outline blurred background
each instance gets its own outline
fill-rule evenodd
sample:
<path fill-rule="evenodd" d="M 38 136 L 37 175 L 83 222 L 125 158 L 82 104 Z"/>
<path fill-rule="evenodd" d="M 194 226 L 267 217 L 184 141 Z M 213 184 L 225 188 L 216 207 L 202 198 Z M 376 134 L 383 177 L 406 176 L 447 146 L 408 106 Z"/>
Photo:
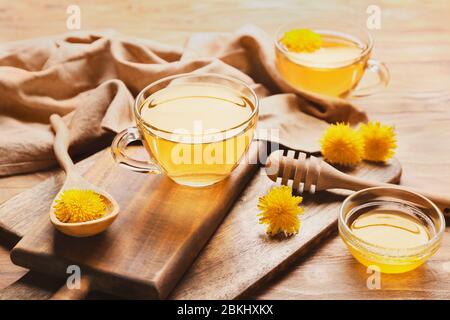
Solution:
<path fill-rule="evenodd" d="M 22 0 L 16 1 L 0 0 L 0 41 L 8 41 L 61 33 L 66 31 L 67 7 L 71 5 L 78 5 L 81 10 L 81 30 L 94 29 L 113 28 L 128 35 L 143 37 L 149 37 L 169 43 L 178 43 L 191 33 L 201 31 L 229 31 L 249 23 L 256 24 L 272 34 L 279 25 L 291 20 L 296 20 L 303 17 L 335 17 L 339 19 L 365 23 L 367 16 L 366 10 L 369 5 L 378 5 L 382 10 L 383 23 L 382 30 L 386 31 L 394 27 L 399 31 L 412 32 L 416 30 L 422 30 L 425 23 L 431 25 L 441 17 L 447 17 L 449 13 L 442 9 L 446 1 L 405 1 L 397 0 L 383 1 L 375 0 L 343 1 L 261 0 L 145 0 L 124 0 L 120 1 L 104 0 L 38 0 Z M 382 41 L 393 40 L 384 31 Z M 448 24 L 440 28 L 448 28 Z"/>

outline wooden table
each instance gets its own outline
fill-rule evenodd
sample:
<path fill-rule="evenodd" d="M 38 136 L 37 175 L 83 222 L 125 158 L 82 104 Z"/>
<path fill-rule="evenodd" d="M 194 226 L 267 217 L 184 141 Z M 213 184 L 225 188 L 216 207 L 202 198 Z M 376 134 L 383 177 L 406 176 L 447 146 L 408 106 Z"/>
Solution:
<path fill-rule="evenodd" d="M 381 8 L 382 18 L 381 29 L 372 31 L 375 41 L 374 56 L 388 64 L 392 79 L 388 88 L 379 94 L 353 102 L 368 112 L 370 118 L 390 124 L 395 124 L 398 135 L 398 145 L 397 156 L 402 163 L 404 170 L 402 184 L 439 192 L 450 193 L 450 3 L 446 1 L 436 1 L 424 3 L 420 1 L 337 1 L 283 1 L 279 0 L 255 1 L 182 1 L 176 0 L 154 1 L 89 1 L 76 1 L 81 8 L 82 29 L 114 28 L 128 35 L 150 38 L 172 44 L 181 44 L 190 34 L 201 31 L 230 31 L 239 26 L 249 23 L 258 25 L 273 34 L 279 24 L 304 17 L 324 17 L 330 19 L 349 19 L 362 23 L 367 19 L 366 7 L 371 4 L 376 4 Z M 442 248 L 426 265 L 412 272 L 400 276 L 381 275 L 381 290 L 368 290 L 366 283 L 370 274 L 352 258 L 337 235 L 333 235 L 320 247 L 302 259 L 282 277 L 275 279 L 262 291 L 254 292 L 250 298 L 273 299 L 352 299 L 385 298 L 405 299 L 450 298 L 450 228 L 447 229 Z M 74 1 L 36 1 L 26 0 L 16 1 L 0 0 L 0 41 L 8 41 L 66 32 L 66 7 Z M 51 171 L 26 175 L 0 178 L 0 203 L 50 176 Z M 8 244 L 0 243 L 0 288 L 5 287 L 23 275 L 26 271 L 9 263 Z"/>

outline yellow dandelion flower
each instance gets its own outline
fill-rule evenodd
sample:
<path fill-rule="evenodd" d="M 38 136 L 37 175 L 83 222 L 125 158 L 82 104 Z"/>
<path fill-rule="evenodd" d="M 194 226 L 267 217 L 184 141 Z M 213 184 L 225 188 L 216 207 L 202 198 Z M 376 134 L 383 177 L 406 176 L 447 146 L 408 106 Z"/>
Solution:
<path fill-rule="evenodd" d="M 303 208 L 299 206 L 303 199 L 301 196 L 292 196 L 292 189 L 287 186 L 273 187 L 265 196 L 259 198 L 258 207 L 260 211 L 259 215 L 259 223 L 268 225 L 266 230 L 269 235 L 273 236 L 279 233 L 283 233 L 287 236 L 298 233 L 300 226 L 300 221 L 299 216 L 304 212 Z"/>
<path fill-rule="evenodd" d="M 394 151 L 397 146 L 395 136 L 394 127 L 385 125 L 382 125 L 378 122 L 370 122 L 367 124 L 362 124 L 359 130 L 364 142 L 364 150 L 363 159 L 371 161 L 384 162 L 390 159 L 394 155 Z"/>
<path fill-rule="evenodd" d="M 313 52 L 321 48 L 322 42 L 321 36 L 313 31 L 308 29 L 294 29 L 284 33 L 284 34 L 280 41 L 289 51 L 294 52 Z"/>
<path fill-rule="evenodd" d="M 93 191 L 87 190 L 70 189 L 63 192 L 60 197 L 56 201 L 54 207 L 56 217 L 62 222 L 68 223 L 83 222 L 100 218 L 106 213 L 106 204 L 100 195 Z"/>
<path fill-rule="evenodd" d="M 325 132 L 321 139 L 321 151 L 325 160 L 331 163 L 349 166 L 358 164 L 362 160 L 362 156 L 364 151 L 364 144 L 360 134 L 354 130 L 347 124 L 341 123 L 332 124 Z"/>

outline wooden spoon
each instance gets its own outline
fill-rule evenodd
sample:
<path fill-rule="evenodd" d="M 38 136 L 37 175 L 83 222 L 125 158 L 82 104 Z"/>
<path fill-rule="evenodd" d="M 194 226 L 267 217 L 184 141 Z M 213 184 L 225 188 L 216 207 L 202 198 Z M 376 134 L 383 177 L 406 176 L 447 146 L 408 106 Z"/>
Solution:
<path fill-rule="evenodd" d="M 393 186 L 392 184 L 382 183 L 372 181 L 352 176 L 339 171 L 321 159 L 311 156 L 308 159 L 306 154 L 301 152 L 295 157 L 293 152 L 288 152 L 287 156 L 283 156 L 283 151 L 279 150 L 270 154 L 265 166 L 266 172 L 269 178 L 276 182 L 278 177 L 281 177 L 281 184 L 287 185 L 289 180 L 293 180 L 292 188 L 301 192 L 308 192 L 313 193 L 317 191 L 331 189 L 346 189 L 356 191 L 366 188 L 384 186 Z M 444 215 L 450 217 L 450 197 L 443 195 L 428 193 L 403 186 L 398 188 L 414 191 L 424 196 L 433 202 L 443 211 Z"/>
<path fill-rule="evenodd" d="M 50 118 L 50 122 L 52 127 L 55 132 L 55 141 L 53 147 L 55 155 L 59 163 L 66 173 L 66 179 L 64 184 L 52 204 L 50 210 L 50 219 L 53 225 L 61 232 L 67 235 L 77 237 L 86 237 L 95 235 L 103 231 L 113 223 L 119 212 L 119 205 L 110 194 L 85 180 L 75 171 L 74 164 L 68 153 L 69 133 L 68 129 L 62 119 L 59 115 L 53 114 Z M 101 218 L 85 222 L 69 223 L 62 222 L 55 216 L 54 207 L 56 201 L 64 191 L 70 189 L 91 190 L 100 195 L 106 205 L 106 214 Z"/>

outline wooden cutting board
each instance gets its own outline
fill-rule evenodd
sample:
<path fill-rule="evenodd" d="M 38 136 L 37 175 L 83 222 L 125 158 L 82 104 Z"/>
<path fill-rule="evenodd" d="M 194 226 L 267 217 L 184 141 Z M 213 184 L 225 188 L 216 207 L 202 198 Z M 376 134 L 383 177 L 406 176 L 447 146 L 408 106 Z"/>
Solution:
<path fill-rule="evenodd" d="M 172 292 L 169 298 L 184 299 L 227 299 L 245 297 L 247 293 L 257 288 L 273 276 L 281 273 L 322 239 L 331 231 L 335 230 L 338 208 L 347 193 L 341 190 L 320 193 L 314 196 L 304 195 L 305 214 L 302 218 L 302 227 L 299 235 L 286 239 L 271 239 L 265 235 L 264 227 L 258 223 L 256 204 L 259 196 L 263 195 L 275 184 L 266 177 L 263 170 L 258 170 L 245 190 L 206 246 Z M 50 205 L 52 198 L 45 193 L 56 193 L 61 179 L 56 177 L 50 179 L 14 198 L 0 206 L 0 235 L 9 236 L 13 241 L 30 232 L 33 224 L 31 222 L 43 214 L 42 209 Z M 378 181 L 398 183 L 401 175 L 401 165 L 394 158 L 388 165 L 379 165 L 364 163 L 347 173 Z M 77 165 L 80 171 L 86 170 L 95 159 L 87 159 Z M 45 294 L 34 287 L 29 290 L 36 291 L 36 298 L 41 297 Z M 40 198 L 45 198 L 40 202 L 35 200 Z M 23 287 L 26 282 L 17 284 Z M 33 296 L 28 294 L 28 298 Z"/>
<path fill-rule="evenodd" d="M 179 185 L 162 175 L 153 175 L 131 172 L 115 164 L 109 152 L 103 153 L 89 169 L 85 175 L 87 180 L 105 189 L 116 199 L 120 206 L 120 213 L 115 223 L 105 232 L 96 236 L 87 238 L 75 238 L 64 235 L 54 229 L 48 218 L 48 208 L 39 213 L 39 219 L 11 252 L 11 258 L 14 263 L 23 267 L 61 277 L 67 277 L 67 266 L 74 264 L 80 266 L 83 276 L 90 275 L 94 288 L 102 291 L 131 298 L 165 298 L 192 262 L 222 220 L 257 169 L 256 160 L 257 150 L 253 147 L 250 152 L 254 164 L 240 164 L 230 177 L 215 185 L 203 188 L 192 188 Z"/>

